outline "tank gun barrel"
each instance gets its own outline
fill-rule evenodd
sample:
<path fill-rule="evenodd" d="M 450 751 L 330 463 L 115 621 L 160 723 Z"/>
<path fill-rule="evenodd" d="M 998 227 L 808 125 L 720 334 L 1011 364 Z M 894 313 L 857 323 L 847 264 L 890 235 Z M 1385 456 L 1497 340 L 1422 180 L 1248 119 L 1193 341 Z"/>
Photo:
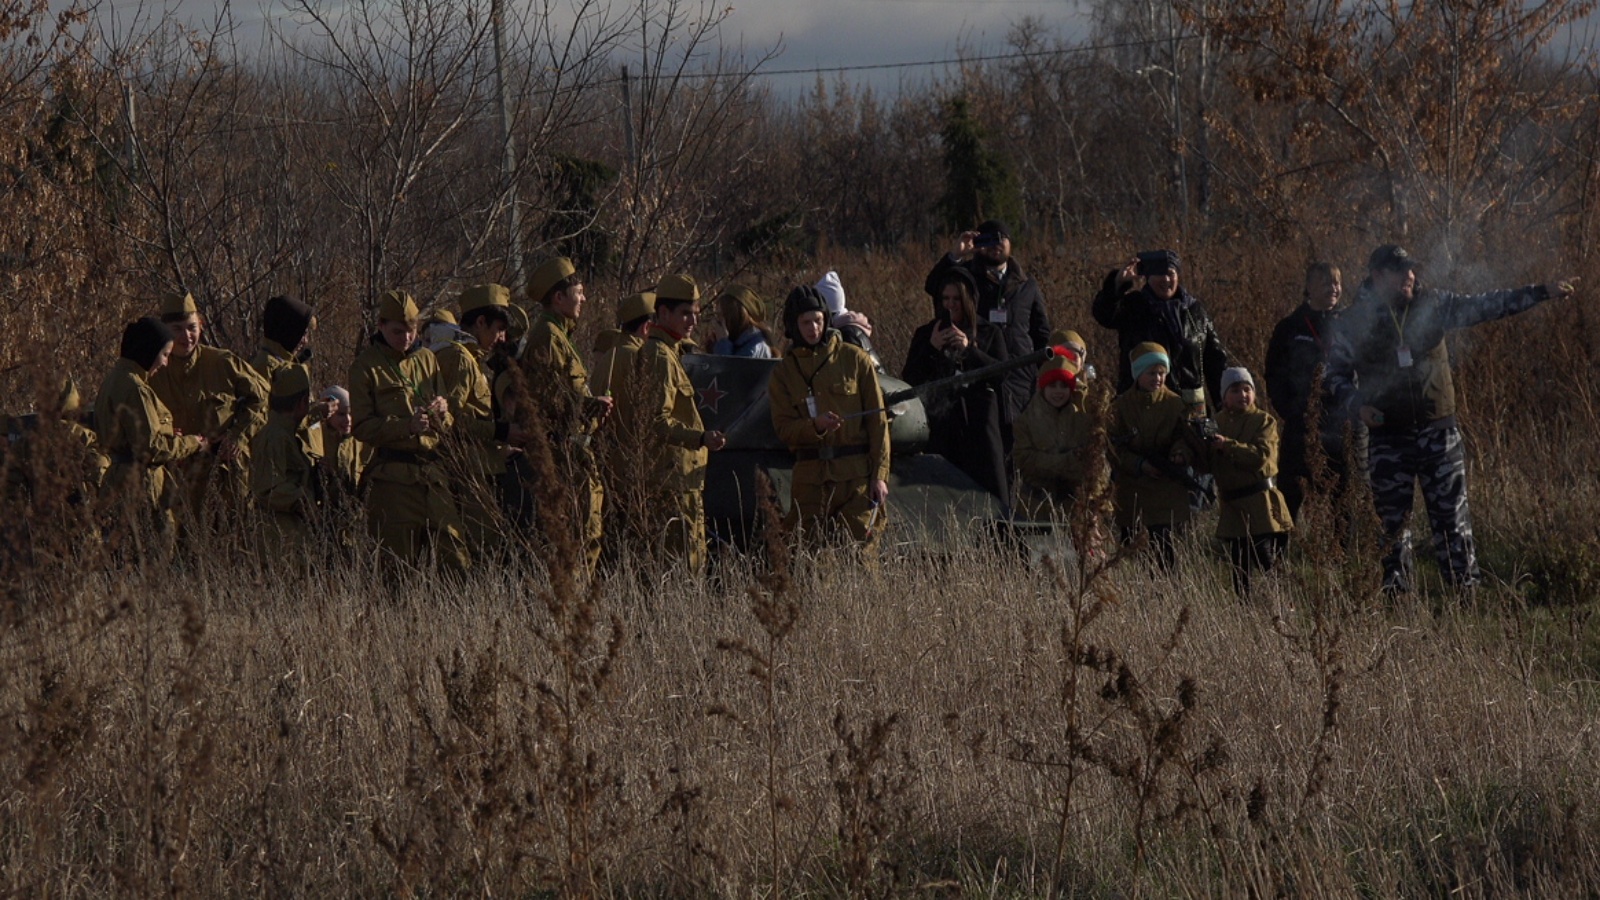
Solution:
<path fill-rule="evenodd" d="M 918 396 L 942 389 L 960 389 L 975 383 L 997 377 L 1026 366 L 1040 364 L 1056 355 L 1055 347 L 1046 347 L 1024 355 L 893 392 L 885 396 L 885 407 L 892 407 Z"/>

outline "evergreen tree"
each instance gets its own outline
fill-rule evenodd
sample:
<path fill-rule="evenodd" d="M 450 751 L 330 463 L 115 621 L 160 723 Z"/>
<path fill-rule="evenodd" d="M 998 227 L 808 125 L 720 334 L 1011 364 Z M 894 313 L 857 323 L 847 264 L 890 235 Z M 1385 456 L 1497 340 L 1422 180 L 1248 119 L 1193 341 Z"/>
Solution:
<path fill-rule="evenodd" d="M 1018 180 L 1008 161 L 989 145 L 987 131 L 973 114 L 969 101 L 963 94 L 947 100 L 942 135 L 947 185 L 938 205 L 949 229 L 963 230 L 985 219 L 997 218 L 1013 222 L 1017 221 L 1022 207 Z"/>

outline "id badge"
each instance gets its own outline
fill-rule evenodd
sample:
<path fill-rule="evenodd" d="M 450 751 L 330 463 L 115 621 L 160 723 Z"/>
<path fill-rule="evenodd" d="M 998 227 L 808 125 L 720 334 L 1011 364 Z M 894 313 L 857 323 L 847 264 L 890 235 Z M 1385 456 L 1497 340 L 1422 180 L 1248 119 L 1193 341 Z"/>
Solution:
<path fill-rule="evenodd" d="M 1413 364 L 1413 358 L 1409 347 L 1402 346 L 1397 349 L 1397 363 L 1399 368 L 1410 368 Z"/>
<path fill-rule="evenodd" d="M 814 420 L 818 415 L 818 411 L 816 399 L 814 394 L 808 394 L 805 401 L 808 417 Z"/>
<path fill-rule="evenodd" d="M 999 325 L 1005 325 L 1008 321 L 1008 311 L 1003 308 L 996 308 L 989 313 L 989 319 L 992 324 Z"/>

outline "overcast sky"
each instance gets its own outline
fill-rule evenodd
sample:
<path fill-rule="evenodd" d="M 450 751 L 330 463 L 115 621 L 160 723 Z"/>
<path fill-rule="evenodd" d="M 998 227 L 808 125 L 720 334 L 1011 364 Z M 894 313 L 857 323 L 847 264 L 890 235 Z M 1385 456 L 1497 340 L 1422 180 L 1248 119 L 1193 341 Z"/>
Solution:
<path fill-rule="evenodd" d="M 1039 19 L 1059 34 L 1082 35 L 1086 16 L 1080 0 L 705 0 L 731 7 L 723 32 L 724 41 L 755 56 L 760 49 L 781 45 L 782 54 L 765 68 L 781 70 L 866 66 L 950 59 L 964 52 L 967 56 L 1005 52 L 1006 36 L 1013 24 L 1027 16 Z M 100 0 L 99 11 L 126 22 L 142 5 L 146 19 L 164 6 L 203 30 L 215 19 L 221 0 Z M 242 25 L 239 42 L 246 47 L 258 38 L 265 20 L 281 28 L 294 25 L 283 0 L 233 0 L 234 20 Z M 846 77 L 881 90 L 893 90 L 902 83 L 923 81 L 944 71 L 942 67 L 919 66 L 849 72 Z M 770 75 L 770 83 L 784 96 L 813 86 L 815 74 Z M 342 0 L 321 0 L 326 7 L 338 8 Z M 637 0 L 612 0 L 624 8 Z M 692 8 L 699 0 L 686 0 Z M 827 74 L 830 83 L 838 76 Z"/>

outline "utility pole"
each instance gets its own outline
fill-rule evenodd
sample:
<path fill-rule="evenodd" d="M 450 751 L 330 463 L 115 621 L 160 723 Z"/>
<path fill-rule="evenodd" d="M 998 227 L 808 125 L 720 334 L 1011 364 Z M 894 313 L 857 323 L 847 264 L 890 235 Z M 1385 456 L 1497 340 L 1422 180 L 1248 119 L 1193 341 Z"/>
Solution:
<path fill-rule="evenodd" d="M 507 84 L 504 27 L 504 0 L 492 0 L 491 11 L 495 64 L 496 86 L 500 108 L 500 120 L 503 151 L 502 162 L 502 182 L 507 205 L 507 262 L 511 275 L 509 287 L 514 295 L 521 295 L 526 283 L 523 263 L 521 218 L 517 190 L 517 164 L 513 132 L 514 118 Z"/>
<path fill-rule="evenodd" d="M 627 65 L 622 65 L 621 70 L 621 86 L 624 123 L 626 157 L 628 162 L 630 176 L 637 176 L 638 162 L 636 152 L 629 72 Z"/>

